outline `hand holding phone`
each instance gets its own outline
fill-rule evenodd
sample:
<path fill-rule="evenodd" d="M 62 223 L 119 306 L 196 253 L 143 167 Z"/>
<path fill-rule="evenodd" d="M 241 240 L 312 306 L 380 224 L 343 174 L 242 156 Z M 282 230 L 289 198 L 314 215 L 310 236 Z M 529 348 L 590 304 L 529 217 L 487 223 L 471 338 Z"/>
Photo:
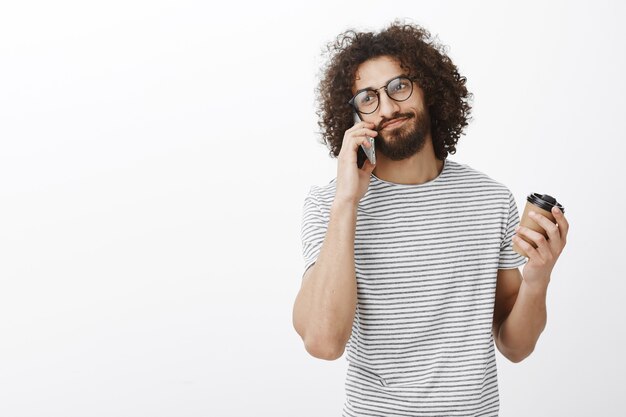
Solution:
<path fill-rule="evenodd" d="M 371 137 L 367 137 L 368 140 L 371 147 L 367 147 L 362 144 L 360 146 L 357 157 L 357 165 L 360 169 L 362 167 L 366 157 L 367 157 L 372 165 L 376 165 L 375 144 L 375 140 Z M 362 121 L 360 117 L 356 111 L 352 114 L 354 114 L 354 120 L 355 124 Z"/>
<path fill-rule="evenodd" d="M 336 181 L 335 200 L 350 204 L 357 205 L 366 193 L 369 186 L 375 165 L 366 161 L 376 161 L 374 154 L 373 143 L 373 137 L 377 137 L 378 133 L 374 128 L 374 123 L 362 121 L 355 115 L 354 117 L 355 125 L 345 131 L 343 141 L 338 155 L 337 174 Z M 370 155 L 369 158 L 366 152 Z"/>

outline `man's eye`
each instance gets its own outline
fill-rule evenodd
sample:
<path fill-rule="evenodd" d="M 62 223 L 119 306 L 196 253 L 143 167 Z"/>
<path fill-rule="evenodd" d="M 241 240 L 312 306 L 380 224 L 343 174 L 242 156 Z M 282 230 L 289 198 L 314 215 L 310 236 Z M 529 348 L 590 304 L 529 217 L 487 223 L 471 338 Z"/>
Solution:
<path fill-rule="evenodd" d="M 362 104 L 368 104 L 375 100 L 376 96 L 375 93 L 368 92 L 363 94 L 359 97 L 359 103 Z"/>
<path fill-rule="evenodd" d="M 399 82 L 395 85 L 392 87 L 393 91 L 400 91 L 408 87 L 408 85 L 406 82 L 402 81 L 400 82 Z"/>

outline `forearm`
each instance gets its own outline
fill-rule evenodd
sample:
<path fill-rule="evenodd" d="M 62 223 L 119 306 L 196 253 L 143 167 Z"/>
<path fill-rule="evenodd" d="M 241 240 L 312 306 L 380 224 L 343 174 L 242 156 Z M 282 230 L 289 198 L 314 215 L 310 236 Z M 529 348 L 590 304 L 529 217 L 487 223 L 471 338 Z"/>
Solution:
<path fill-rule="evenodd" d="M 311 273 L 304 281 L 294 306 L 294 326 L 304 341 L 307 349 L 313 356 L 333 359 L 341 355 L 350 336 L 357 303 L 357 290 L 354 257 L 354 245 L 357 210 L 355 204 L 336 202 L 331 209 L 327 232 L 318 257 Z"/>
<path fill-rule="evenodd" d="M 501 353 L 513 362 L 518 362 L 522 360 L 532 353 L 539 337 L 545 327 L 547 319 L 546 301 L 547 289 L 548 284 L 536 285 L 531 286 L 524 281 L 522 281 L 516 301 L 509 315 L 500 326 L 496 339 L 496 343 Z"/>

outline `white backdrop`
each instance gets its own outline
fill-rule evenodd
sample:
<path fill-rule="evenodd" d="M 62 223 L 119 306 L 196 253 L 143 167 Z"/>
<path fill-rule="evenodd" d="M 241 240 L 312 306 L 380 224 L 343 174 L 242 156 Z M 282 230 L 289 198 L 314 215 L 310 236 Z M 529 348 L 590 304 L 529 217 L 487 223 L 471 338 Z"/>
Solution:
<path fill-rule="evenodd" d="M 440 36 L 475 96 L 472 122 L 452 159 L 479 169 L 510 188 L 521 210 L 528 192 L 550 193 L 563 202 L 571 227 L 568 245 L 555 269 L 550 286 L 548 326 L 532 356 L 518 365 L 498 356 L 502 416 L 622 416 L 626 383 L 623 266 L 624 147 L 626 8 L 621 2 L 486 2 L 366 1 L 342 2 L 233 2 L 217 5 L 199 1 L 3 2 L 0 7 L 0 415 L 9 417 L 174 416 L 339 416 L 344 397 L 345 357 L 331 363 L 309 357 L 291 323 L 291 312 L 302 274 L 300 227 L 303 200 L 311 185 L 328 183 L 335 175 L 335 161 L 318 141 L 314 97 L 324 45 L 346 28 L 379 29 L 396 18 L 407 18 Z"/>

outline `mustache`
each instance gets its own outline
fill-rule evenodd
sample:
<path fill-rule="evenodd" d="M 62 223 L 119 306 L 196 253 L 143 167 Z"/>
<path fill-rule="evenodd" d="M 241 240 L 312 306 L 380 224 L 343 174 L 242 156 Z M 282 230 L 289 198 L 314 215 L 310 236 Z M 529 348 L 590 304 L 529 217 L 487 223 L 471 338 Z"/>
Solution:
<path fill-rule="evenodd" d="M 382 131 L 382 126 L 387 123 L 396 119 L 402 118 L 406 118 L 409 119 L 414 117 L 415 116 L 411 113 L 397 113 L 388 118 L 383 118 L 380 122 L 376 127 L 375 130 L 380 133 L 381 129 Z"/>

